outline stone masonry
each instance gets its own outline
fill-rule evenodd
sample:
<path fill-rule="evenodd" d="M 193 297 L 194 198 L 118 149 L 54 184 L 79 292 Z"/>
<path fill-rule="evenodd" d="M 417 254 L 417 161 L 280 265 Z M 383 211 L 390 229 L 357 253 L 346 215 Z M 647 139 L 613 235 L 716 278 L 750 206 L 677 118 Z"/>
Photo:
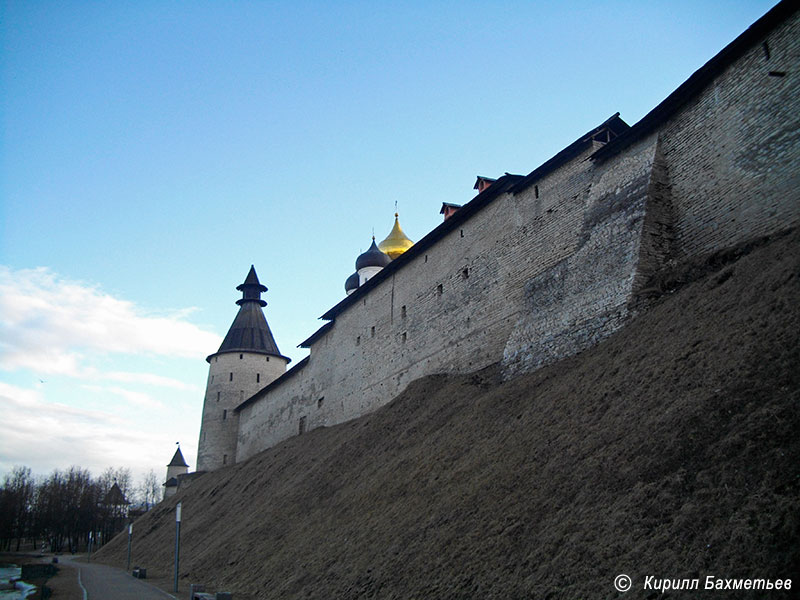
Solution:
<path fill-rule="evenodd" d="M 326 315 L 331 321 L 309 340 L 310 356 L 235 408 L 236 461 L 242 460 L 289 437 L 352 419 L 385 405 L 412 380 L 436 372 L 465 373 L 499 362 L 507 378 L 584 350 L 623 326 L 635 313 L 634 301 L 663 266 L 705 255 L 798 225 L 800 218 L 800 118 L 798 74 L 800 47 L 797 12 L 790 3 L 782 3 L 737 39 L 634 127 L 606 143 L 595 138 L 580 141 L 568 158 L 546 163 L 526 178 L 503 177 L 473 200 L 480 209 L 464 208 L 409 251 Z"/>

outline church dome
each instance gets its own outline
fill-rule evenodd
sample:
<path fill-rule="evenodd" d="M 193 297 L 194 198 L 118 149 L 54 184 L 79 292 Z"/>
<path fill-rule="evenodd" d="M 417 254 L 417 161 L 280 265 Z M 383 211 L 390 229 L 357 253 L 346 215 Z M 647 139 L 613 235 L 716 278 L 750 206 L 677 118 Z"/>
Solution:
<path fill-rule="evenodd" d="M 359 276 L 357 272 L 355 272 L 347 278 L 345 284 L 345 290 L 348 295 L 354 291 L 359 287 Z"/>
<path fill-rule="evenodd" d="M 395 213 L 395 220 L 394 225 L 388 237 L 381 242 L 378 247 L 392 259 L 396 258 L 408 250 L 415 243 L 407 237 L 402 230 L 399 224 L 398 213 Z"/>
<path fill-rule="evenodd" d="M 369 267 L 378 267 L 382 268 L 387 266 L 392 260 L 390 257 L 378 248 L 373 237 L 372 243 L 369 249 L 358 257 L 356 261 L 356 271 L 359 271 L 364 268 Z"/>

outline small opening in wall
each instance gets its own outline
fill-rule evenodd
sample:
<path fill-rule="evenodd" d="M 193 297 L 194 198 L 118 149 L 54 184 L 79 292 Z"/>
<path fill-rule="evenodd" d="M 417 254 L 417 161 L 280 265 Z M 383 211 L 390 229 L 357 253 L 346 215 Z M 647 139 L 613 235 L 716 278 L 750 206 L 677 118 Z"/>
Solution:
<path fill-rule="evenodd" d="M 468 279 L 469 277 L 469 268 L 464 268 L 461 273 L 462 279 Z"/>
<path fill-rule="evenodd" d="M 324 397 L 322 397 L 318 399 L 317 403 L 317 407 L 320 408 L 323 406 L 324 402 Z"/>
<path fill-rule="evenodd" d="M 357 336 L 356 341 L 356 346 L 360 345 L 361 338 L 359 337 L 361 336 Z"/>
<path fill-rule="evenodd" d="M 243 359 L 243 355 L 244 354 L 240 353 L 239 358 L 240 360 Z"/>
<path fill-rule="evenodd" d="M 223 465 L 227 464 L 227 454 L 223 454 Z"/>
<path fill-rule="evenodd" d="M 223 411 L 222 419 L 224 422 L 227 418 L 227 411 L 225 408 Z"/>
<path fill-rule="evenodd" d="M 406 343 L 407 339 L 407 332 L 403 332 L 401 336 L 401 339 L 402 343 Z"/>
<path fill-rule="evenodd" d="M 213 375 L 211 376 L 211 380 L 212 384 L 214 382 L 214 378 L 215 376 Z"/>
<path fill-rule="evenodd" d="M 401 308 L 401 318 L 405 319 L 407 315 L 407 312 L 406 305 L 403 305 Z"/>
<path fill-rule="evenodd" d="M 269 362 L 270 359 L 268 355 L 266 358 L 266 362 Z"/>
<path fill-rule="evenodd" d="M 538 185 L 535 185 L 534 188 L 534 194 L 536 199 L 540 198 L 539 197 L 539 190 Z"/>
<path fill-rule="evenodd" d="M 765 59 L 768 60 L 770 59 L 770 51 L 768 43 L 765 40 L 762 45 L 762 46 L 764 53 Z"/>
<path fill-rule="evenodd" d="M 240 403 L 243 402 L 244 398 L 244 391 L 242 390 L 240 390 Z"/>
<path fill-rule="evenodd" d="M 234 373 L 230 372 L 229 377 L 229 381 L 233 381 L 233 374 Z"/>
<path fill-rule="evenodd" d="M 260 383 L 260 373 L 257 373 L 256 383 Z"/>
<path fill-rule="evenodd" d="M 220 400 L 221 392 L 218 391 L 217 394 L 217 402 L 221 401 Z"/>
<path fill-rule="evenodd" d="M 438 284 L 436 290 L 436 294 L 437 296 L 441 296 L 443 293 L 443 284 Z"/>
<path fill-rule="evenodd" d="M 464 231 L 462 228 L 460 231 L 460 237 L 463 238 L 464 236 Z"/>
<path fill-rule="evenodd" d="M 366 298 L 364 298 L 363 301 L 363 305 L 366 306 Z"/>
<path fill-rule="evenodd" d="M 372 326 L 371 329 L 371 337 L 374 337 L 375 335 L 375 326 Z"/>
<path fill-rule="evenodd" d="M 307 417 L 304 416 L 300 418 L 299 423 L 299 427 L 298 432 L 299 430 L 299 435 L 302 435 L 306 430 L 306 421 Z"/>
<path fill-rule="evenodd" d="M 426 254 L 424 258 L 424 262 L 427 263 L 428 261 L 428 255 Z"/>
<path fill-rule="evenodd" d="M 787 73 L 784 71 L 771 71 L 767 75 L 774 77 L 785 77 Z"/>

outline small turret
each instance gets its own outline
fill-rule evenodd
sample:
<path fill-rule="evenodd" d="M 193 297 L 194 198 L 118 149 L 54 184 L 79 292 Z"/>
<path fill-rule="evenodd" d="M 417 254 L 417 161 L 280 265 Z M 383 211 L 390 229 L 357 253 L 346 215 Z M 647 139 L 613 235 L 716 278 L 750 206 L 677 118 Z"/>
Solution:
<path fill-rule="evenodd" d="M 167 471 L 164 495 L 165 499 L 173 495 L 177 492 L 179 481 L 179 476 L 187 473 L 189 467 L 183 456 L 179 446 L 167 467 Z"/>

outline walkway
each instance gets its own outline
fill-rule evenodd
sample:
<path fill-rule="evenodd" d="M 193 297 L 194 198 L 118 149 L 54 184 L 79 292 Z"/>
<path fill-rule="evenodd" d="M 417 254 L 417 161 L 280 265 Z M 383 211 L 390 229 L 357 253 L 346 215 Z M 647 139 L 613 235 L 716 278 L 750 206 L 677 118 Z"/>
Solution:
<path fill-rule="evenodd" d="M 83 591 L 85 600 L 162 600 L 173 599 L 176 597 L 159 589 L 143 580 L 133 578 L 129 573 L 117 568 L 97 563 L 89 563 L 66 556 L 59 556 L 61 561 L 75 568 L 78 573 L 78 580 Z"/>

